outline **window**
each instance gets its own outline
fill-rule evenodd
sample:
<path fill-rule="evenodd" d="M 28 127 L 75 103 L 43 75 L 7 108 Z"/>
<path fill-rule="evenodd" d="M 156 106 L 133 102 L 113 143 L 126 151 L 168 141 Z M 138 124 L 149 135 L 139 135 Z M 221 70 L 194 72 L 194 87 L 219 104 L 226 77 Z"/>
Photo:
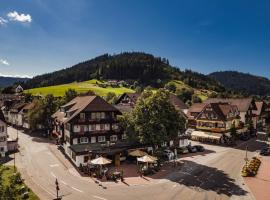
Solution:
<path fill-rule="evenodd" d="M 112 127 L 113 131 L 114 130 L 118 129 L 118 124 L 113 124 Z"/>
<path fill-rule="evenodd" d="M 99 112 L 97 113 L 96 114 L 96 119 L 100 119 L 101 117 L 101 113 Z"/>
<path fill-rule="evenodd" d="M 123 133 L 125 134 L 122 134 L 122 140 L 128 139 L 127 138 L 127 134 Z"/>
<path fill-rule="evenodd" d="M 5 131 L 5 127 L 4 126 L 0 126 L 0 132 L 4 132 Z"/>
<path fill-rule="evenodd" d="M 3 137 L 0 137 L 0 142 L 5 142 L 6 141 L 6 137 L 5 136 L 1 136 Z"/>
<path fill-rule="evenodd" d="M 96 137 L 91 137 L 91 143 L 96 143 Z"/>
<path fill-rule="evenodd" d="M 81 125 L 80 128 L 80 133 L 84 133 L 84 125 Z"/>
<path fill-rule="evenodd" d="M 99 131 L 100 129 L 100 124 L 96 124 L 96 130 Z"/>
<path fill-rule="evenodd" d="M 100 130 L 104 130 L 105 129 L 105 125 L 104 124 L 100 124 Z"/>
<path fill-rule="evenodd" d="M 104 136 L 98 136 L 98 142 L 105 142 L 106 141 L 106 137 Z"/>
<path fill-rule="evenodd" d="M 110 124 L 105 124 L 105 130 L 110 130 Z"/>
<path fill-rule="evenodd" d="M 96 129 L 96 125 L 95 124 L 91 124 L 90 126 L 89 124 L 89 131 L 95 131 Z"/>
<path fill-rule="evenodd" d="M 85 120 L 85 113 L 80 113 L 80 120 Z"/>
<path fill-rule="evenodd" d="M 96 113 L 91 113 L 91 119 L 96 119 Z"/>
<path fill-rule="evenodd" d="M 81 137 L 80 139 L 80 143 L 88 143 L 88 138 L 86 137 Z"/>
<path fill-rule="evenodd" d="M 101 119 L 105 119 L 105 112 L 101 112 Z"/>
<path fill-rule="evenodd" d="M 117 135 L 111 135 L 110 137 L 110 141 L 114 142 L 117 141 L 118 137 L 117 139 Z"/>

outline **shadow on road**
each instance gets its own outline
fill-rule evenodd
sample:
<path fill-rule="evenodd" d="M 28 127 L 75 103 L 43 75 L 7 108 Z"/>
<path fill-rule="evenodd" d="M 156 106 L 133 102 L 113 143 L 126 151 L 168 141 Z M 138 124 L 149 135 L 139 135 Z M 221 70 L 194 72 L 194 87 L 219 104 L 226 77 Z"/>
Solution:
<path fill-rule="evenodd" d="M 226 174 L 222 171 L 215 168 L 199 164 L 195 162 L 191 161 L 184 160 L 183 165 L 180 171 L 180 176 L 176 178 L 177 177 L 172 177 L 172 181 L 177 182 L 186 186 L 194 189 L 200 191 L 213 191 L 217 193 L 218 194 L 223 194 L 229 197 L 233 195 L 240 196 L 247 194 L 247 191 L 243 190 L 240 186 L 236 184 L 234 179 L 231 178 Z"/>
<path fill-rule="evenodd" d="M 262 148 L 267 146 L 267 143 L 263 141 L 257 140 L 255 138 L 248 141 L 249 142 L 243 143 L 241 146 L 241 144 L 233 148 L 241 150 L 246 150 L 246 146 L 248 150 L 248 151 L 253 152 L 257 151 L 258 150 L 262 149 Z"/>

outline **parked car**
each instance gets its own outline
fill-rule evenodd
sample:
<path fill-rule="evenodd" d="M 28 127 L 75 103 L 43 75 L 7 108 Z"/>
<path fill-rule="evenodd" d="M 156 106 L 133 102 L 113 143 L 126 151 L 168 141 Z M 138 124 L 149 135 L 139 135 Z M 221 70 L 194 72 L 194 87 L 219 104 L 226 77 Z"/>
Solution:
<path fill-rule="evenodd" d="M 246 141 L 250 139 L 250 136 L 247 134 L 242 135 L 240 136 L 240 140 Z"/>
<path fill-rule="evenodd" d="M 187 147 L 188 151 L 191 153 L 196 153 L 197 151 L 196 147 L 190 145 L 188 146 Z"/>
<path fill-rule="evenodd" d="M 163 150 L 163 154 L 165 158 L 169 160 L 173 160 L 174 158 L 174 154 L 171 150 L 165 149 L 167 150 Z"/>
<path fill-rule="evenodd" d="M 266 156 L 270 155 L 270 148 L 268 147 L 264 148 L 260 150 L 260 155 Z"/>
<path fill-rule="evenodd" d="M 202 152 L 206 150 L 205 149 L 202 145 L 196 145 L 194 146 L 198 152 Z"/>
<path fill-rule="evenodd" d="M 181 154 L 185 154 L 189 153 L 189 151 L 187 147 L 181 147 L 177 148 L 177 153 Z"/>

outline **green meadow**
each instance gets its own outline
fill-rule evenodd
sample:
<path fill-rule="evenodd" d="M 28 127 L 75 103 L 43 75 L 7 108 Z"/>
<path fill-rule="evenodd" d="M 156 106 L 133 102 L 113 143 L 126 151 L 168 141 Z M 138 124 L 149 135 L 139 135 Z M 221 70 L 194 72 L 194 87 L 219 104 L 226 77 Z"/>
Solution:
<path fill-rule="evenodd" d="M 23 93 L 30 93 L 35 96 L 40 95 L 44 96 L 50 94 L 51 94 L 57 97 L 63 96 L 68 89 L 73 89 L 77 91 L 79 93 L 84 93 L 89 91 L 89 90 L 93 91 L 97 95 L 102 96 L 106 96 L 109 92 L 113 92 L 117 95 L 120 95 L 126 92 L 134 92 L 134 90 L 124 87 L 115 87 L 117 88 L 112 87 L 108 87 L 104 88 L 97 85 L 101 83 L 106 83 L 94 79 L 92 80 L 81 82 L 74 82 L 74 83 L 58 85 L 45 87 L 35 88 L 23 91 L 25 92 Z"/>

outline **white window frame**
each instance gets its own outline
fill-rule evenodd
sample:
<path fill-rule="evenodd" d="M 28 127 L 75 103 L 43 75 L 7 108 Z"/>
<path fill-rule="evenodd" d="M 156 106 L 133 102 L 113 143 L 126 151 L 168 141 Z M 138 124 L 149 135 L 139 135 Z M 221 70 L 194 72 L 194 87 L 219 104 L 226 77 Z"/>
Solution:
<path fill-rule="evenodd" d="M 88 143 L 88 138 L 86 137 L 81 137 L 80 139 L 80 143 L 84 144 L 82 143 Z"/>
<path fill-rule="evenodd" d="M 96 124 L 90 124 L 89 127 L 89 131 L 96 131 Z"/>
<path fill-rule="evenodd" d="M 117 135 L 111 135 L 110 138 L 111 143 L 112 142 L 116 142 L 118 139 Z"/>
<path fill-rule="evenodd" d="M 104 142 L 106 142 L 106 137 L 104 136 L 98 136 L 98 141 L 99 143 Z"/>

